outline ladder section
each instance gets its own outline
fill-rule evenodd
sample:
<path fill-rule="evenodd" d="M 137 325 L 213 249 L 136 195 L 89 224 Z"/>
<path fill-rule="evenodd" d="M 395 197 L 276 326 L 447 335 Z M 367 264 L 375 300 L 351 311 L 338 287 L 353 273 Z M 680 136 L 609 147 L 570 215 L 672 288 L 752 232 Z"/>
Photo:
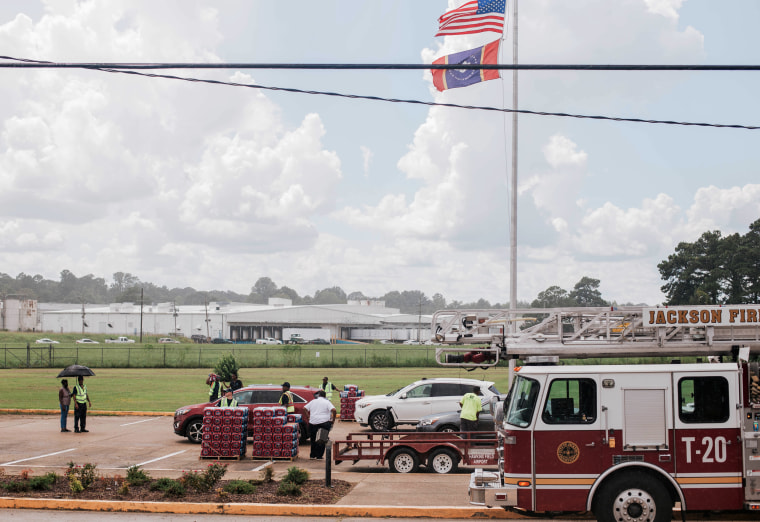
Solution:
<path fill-rule="evenodd" d="M 441 344 L 436 351 L 437 363 L 443 366 L 486 367 L 496 365 L 500 359 L 534 356 L 555 356 L 566 358 L 705 356 L 730 354 L 734 346 L 740 345 L 760 348 L 760 305 L 732 305 L 726 306 L 644 307 L 605 307 L 499 310 L 445 310 L 434 313 L 432 320 L 433 341 Z"/>

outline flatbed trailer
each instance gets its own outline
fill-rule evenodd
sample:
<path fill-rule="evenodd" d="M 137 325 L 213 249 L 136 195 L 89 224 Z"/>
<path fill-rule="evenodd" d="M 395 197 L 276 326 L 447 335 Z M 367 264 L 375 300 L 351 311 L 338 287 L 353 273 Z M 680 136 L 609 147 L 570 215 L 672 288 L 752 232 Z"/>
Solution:
<path fill-rule="evenodd" d="M 426 466 L 434 472 L 443 474 L 455 471 L 459 465 L 486 467 L 498 465 L 496 432 L 370 432 L 349 433 L 346 439 L 333 441 L 333 459 L 336 465 L 344 461 L 351 461 L 355 464 L 361 460 L 375 460 L 379 465 L 387 460 L 390 471 L 401 473 L 409 473 L 416 472 L 421 464 Z"/>

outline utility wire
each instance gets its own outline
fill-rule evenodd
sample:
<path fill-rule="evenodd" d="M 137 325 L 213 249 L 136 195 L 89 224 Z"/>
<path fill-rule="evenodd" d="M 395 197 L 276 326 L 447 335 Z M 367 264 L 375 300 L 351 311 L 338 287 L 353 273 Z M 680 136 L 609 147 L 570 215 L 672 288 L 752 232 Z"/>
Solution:
<path fill-rule="evenodd" d="M 9 57 L 0 55 L 0 59 L 11 60 L 15 62 L 7 63 L 0 62 L 0 68 L 78 68 L 105 72 L 219 85 L 284 92 L 376 101 L 473 110 L 478 110 L 541 116 L 548 116 L 623 122 L 752 130 L 760 130 L 760 126 L 643 119 L 524 110 L 432 102 L 410 99 L 400 99 L 363 95 L 346 94 L 326 91 L 318 91 L 221 81 L 162 74 L 138 72 L 147 69 L 174 69 L 178 68 L 217 69 L 391 69 L 513 69 L 550 70 L 613 70 L 640 71 L 644 70 L 659 71 L 691 70 L 740 71 L 760 70 L 760 66 L 740 65 L 618 65 L 542 65 L 520 64 L 516 65 L 416 64 L 259 64 L 159 63 L 151 64 L 99 63 L 59 63 Z"/>

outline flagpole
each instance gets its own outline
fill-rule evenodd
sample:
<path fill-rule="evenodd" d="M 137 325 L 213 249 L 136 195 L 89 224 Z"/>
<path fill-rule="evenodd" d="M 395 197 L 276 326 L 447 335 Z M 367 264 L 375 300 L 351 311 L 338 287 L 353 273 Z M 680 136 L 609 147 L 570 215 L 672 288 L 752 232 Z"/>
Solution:
<path fill-rule="evenodd" d="M 513 71 L 513 105 L 512 124 L 512 167 L 510 213 L 510 220 L 511 224 L 510 231 L 510 310 L 515 310 L 517 306 L 517 191 L 518 187 L 517 176 L 518 117 L 517 113 L 518 105 L 518 71 L 515 67 Z M 513 65 L 518 65 L 518 0 L 513 0 Z M 514 332 L 516 327 L 516 321 L 510 321 L 510 330 Z"/>

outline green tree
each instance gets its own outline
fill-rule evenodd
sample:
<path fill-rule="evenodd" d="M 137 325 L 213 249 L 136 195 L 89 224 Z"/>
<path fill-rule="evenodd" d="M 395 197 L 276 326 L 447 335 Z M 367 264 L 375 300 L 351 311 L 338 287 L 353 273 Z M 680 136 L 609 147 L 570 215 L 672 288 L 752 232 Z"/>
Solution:
<path fill-rule="evenodd" d="M 315 292 L 313 300 L 314 304 L 346 304 L 347 300 L 345 292 L 339 286 L 333 286 L 335 287 L 327 288 Z"/>
<path fill-rule="evenodd" d="M 269 298 L 274 296 L 278 289 L 277 285 L 268 277 L 260 277 L 256 282 L 252 288 L 249 297 L 249 302 L 260 304 L 267 304 Z"/>
<path fill-rule="evenodd" d="M 666 283 L 661 288 L 666 295 L 666 304 L 671 305 L 694 304 L 720 304 L 723 300 L 723 294 L 720 282 L 722 273 L 719 269 L 726 253 L 721 251 L 723 243 L 720 231 L 705 232 L 695 243 L 680 242 L 677 246 L 674 254 L 669 255 L 667 260 L 663 261 L 657 265 L 662 278 Z"/>
<path fill-rule="evenodd" d="M 558 286 L 554 285 L 539 293 L 536 298 L 531 304 L 531 308 L 550 308 L 575 306 L 575 302 L 567 291 Z"/>
<path fill-rule="evenodd" d="M 575 306 L 589 307 L 600 306 L 606 306 L 608 303 L 602 298 L 599 290 L 600 280 L 584 276 L 578 281 L 569 295 L 570 299 L 575 302 Z"/>

